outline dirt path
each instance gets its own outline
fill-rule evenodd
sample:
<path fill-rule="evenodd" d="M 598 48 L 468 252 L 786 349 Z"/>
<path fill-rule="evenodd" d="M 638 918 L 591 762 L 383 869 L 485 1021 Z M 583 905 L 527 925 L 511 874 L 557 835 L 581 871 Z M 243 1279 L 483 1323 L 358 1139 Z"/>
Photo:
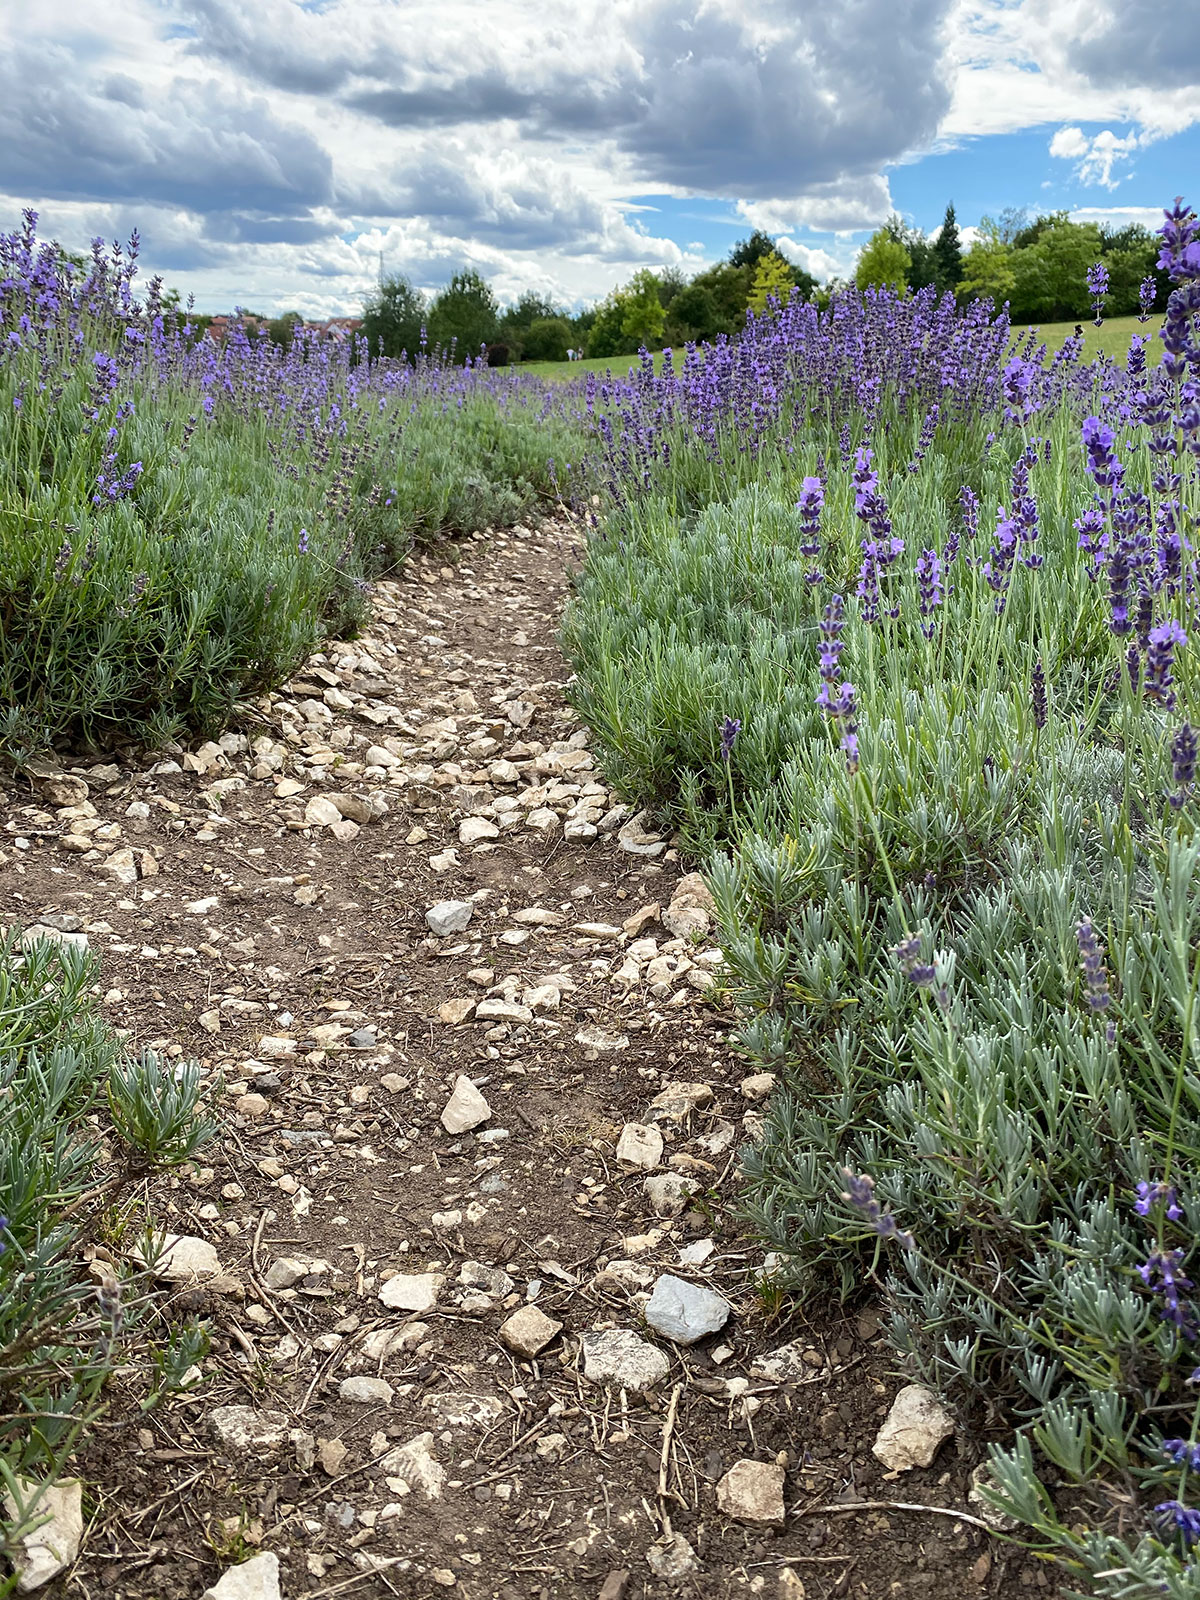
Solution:
<path fill-rule="evenodd" d="M 570 530 L 554 527 L 466 543 L 457 572 L 425 557 L 380 592 L 371 634 L 319 657 L 268 707 L 251 749 L 240 735 L 145 772 L 102 766 L 10 790 L 0 849 L 0 919 L 87 941 L 101 958 L 106 1011 L 134 1043 L 199 1057 L 225 1077 L 225 1126 L 202 1171 L 156 1186 L 156 1215 L 182 1236 L 172 1307 L 207 1319 L 214 1339 L 199 1391 L 144 1415 L 126 1394 L 80 1464 L 99 1492 L 80 1565 L 45 1594 L 194 1600 L 236 1559 L 276 1552 L 285 1600 L 370 1596 L 547 1597 L 1009 1595 L 1051 1591 L 1049 1576 L 963 1520 L 902 1510 L 821 1511 L 832 1502 L 899 1501 L 966 1511 L 972 1453 L 951 1440 L 932 1466 L 889 1481 L 870 1448 L 897 1388 L 871 1315 L 811 1318 L 762 1289 L 763 1253 L 730 1219 L 739 1145 L 752 1134 L 764 1083 L 749 1080 L 723 1043 L 729 1020 L 707 991 L 719 966 L 702 900 L 671 848 L 614 805 L 562 694 L 566 669 L 553 638 L 574 550 Z M 686 1348 L 646 1323 L 678 1291 L 664 1277 L 699 1288 L 688 1326 L 714 1329 Z M 199 1251 L 202 1278 L 185 1278 L 184 1250 Z"/>

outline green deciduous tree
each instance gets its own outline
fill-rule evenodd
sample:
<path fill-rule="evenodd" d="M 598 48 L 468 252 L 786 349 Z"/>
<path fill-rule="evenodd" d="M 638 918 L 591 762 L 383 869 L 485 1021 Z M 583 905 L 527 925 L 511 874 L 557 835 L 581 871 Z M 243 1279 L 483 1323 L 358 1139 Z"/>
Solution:
<path fill-rule="evenodd" d="M 747 303 L 748 309 L 759 315 L 767 311 L 769 302 L 773 301 L 780 305 L 786 304 L 794 284 L 791 265 L 780 255 L 773 250 L 768 254 L 761 256 L 756 264 Z"/>
<path fill-rule="evenodd" d="M 1019 243 L 1012 256 L 1012 269 L 1016 279 L 1011 298 L 1013 320 L 1019 323 L 1069 320 L 1087 315 L 1090 305 L 1085 273 L 1101 254 L 1100 234 L 1097 225 L 1072 222 L 1064 211 L 1040 218 L 1018 237 Z"/>
<path fill-rule="evenodd" d="M 429 312 L 429 340 L 448 352 L 453 347 L 453 360 L 479 359 L 482 347 L 497 337 L 498 306 L 491 288 L 477 271 L 469 269 L 453 276 L 447 286 L 435 297 Z"/>
<path fill-rule="evenodd" d="M 573 338 L 571 325 L 568 320 L 560 316 L 536 318 L 524 333 L 522 344 L 523 359 L 530 361 L 564 361 Z"/>
<path fill-rule="evenodd" d="M 621 292 L 623 306 L 621 328 L 626 339 L 635 341 L 637 346 L 660 347 L 665 323 L 665 314 L 658 290 L 658 281 L 654 273 L 647 268 L 636 273 L 627 288 Z"/>
<path fill-rule="evenodd" d="M 956 288 L 958 299 L 965 301 L 977 298 L 991 298 L 997 308 L 1010 299 L 1016 280 L 1012 265 L 1013 250 L 995 235 L 981 237 L 972 245 L 963 259 L 962 276 Z"/>
<path fill-rule="evenodd" d="M 891 287 L 901 292 L 907 287 L 908 275 L 912 263 L 909 251 L 893 235 L 886 225 L 873 234 L 860 254 L 855 273 L 855 283 L 861 289 L 872 287 Z"/>
<path fill-rule="evenodd" d="M 428 314 L 428 308 L 423 294 L 404 275 L 392 274 L 385 277 L 364 304 L 362 336 L 366 339 L 372 357 L 382 354 L 395 359 L 405 353 L 410 360 L 416 357 L 420 345 L 421 331 Z"/>

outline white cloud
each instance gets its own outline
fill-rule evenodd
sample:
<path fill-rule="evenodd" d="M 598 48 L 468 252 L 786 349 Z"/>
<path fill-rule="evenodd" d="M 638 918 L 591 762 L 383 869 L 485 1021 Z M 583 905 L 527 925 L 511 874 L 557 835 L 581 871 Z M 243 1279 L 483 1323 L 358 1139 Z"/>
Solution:
<path fill-rule="evenodd" d="M 1064 159 L 1078 159 L 1087 156 L 1090 148 L 1089 142 L 1079 127 L 1065 127 L 1058 130 L 1050 141 L 1049 152 L 1054 157 Z"/>
<path fill-rule="evenodd" d="M 1079 127 L 1069 126 L 1058 130 L 1050 141 L 1049 152 L 1052 157 L 1074 162 L 1076 177 L 1084 184 L 1094 184 L 1114 190 L 1120 181 L 1120 175 L 1114 176 L 1114 169 L 1122 162 L 1130 159 L 1142 143 L 1136 133 L 1122 139 L 1107 128 L 1089 140 Z"/>
<path fill-rule="evenodd" d="M 840 233 L 851 233 L 878 226 L 894 210 L 887 178 L 878 174 L 815 187 L 801 197 L 775 201 L 739 201 L 736 210 L 751 225 L 772 233 L 802 229 Z"/>
<path fill-rule="evenodd" d="M 785 235 L 777 239 L 777 246 L 784 256 L 808 272 L 821 283 L 833 277 L 845 277 L 853 263 L 855 253 L 851 250 L 831 252 L 823 248 L 808 246 Z"/>

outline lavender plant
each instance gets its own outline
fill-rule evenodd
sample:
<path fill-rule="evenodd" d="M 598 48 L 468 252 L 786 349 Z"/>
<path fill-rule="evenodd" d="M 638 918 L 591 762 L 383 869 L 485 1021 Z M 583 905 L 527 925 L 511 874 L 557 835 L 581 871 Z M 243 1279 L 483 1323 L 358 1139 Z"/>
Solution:
<path fill-rule="evenodd" d="M 149 1407 L 202 1356 L 207 1345 L 201 1328 L 168 1323 L 155 1303 L 152 1270 L 91 1250 L 106 1208 L 118 1204 L 131 1176 L 190 1160 L 214 1131 L 204 1112 L 206 1091 L 194 1066 L 177 1069 L 150 1057 L 126 1061 L 94 1010 L 95 962 L 86 952 L 47 940 L 24 945 L 0 936 L 0 1408 L 0 1482 L 21 1511 L 15 1521 L 0 1521 L 0 1546 L 18 1536 L 21 1522 L 37 1519 L 39 1496 L 106 1405 L 106 1390 L 118 1366 L 139 1402 Z M 111 1133 L 98 1116 L 106 1090 L 112 1107 Z"/>
<path fill-rule="evenodd" d="M 906 1370 L 944 1393 L 991 1454 L 995 1495 L 1086 1594 L 1200 1596 L 1197 1377 L 1200 1193 L 1200 834 L 1196 809 L 1196 540 L 1200 502 L 1200 223 L 1180 202 L 1166 216 L 1160 265 L 1174 281 L 1157 358 L 1136 338 L 1125 363 L 1082 364 L 1077 340 L 1051 358 L 1032 335 L 1014 349 L 1003 319 L 923 298 L 845 295 L 825 313 L 794 305 L 739 345 L 690 352 L 679 375 L 648 371 L 593 398 L 610 502 L 564 632 L 578 672 L 576 695 L 616 780 L 636 802 L 658 807 L 708 859 L 743 1051 L 784 1077 L 761 1144 L 746 1152 L 750 1213 L 800 1283 L 856 1293 L 870 1273 L 890 1304 L 889 1336 Z M 736 805 L 712 737 L 721 716 L 739 720 Z M 829 735 L 850 682 L 856 746 L 848 762 Z M 810 582 L 814 477 L 821 482 L 820 585 Z M 1061 1511 L 1059 1489 L 1086 1489 Z"/>
<path fill-rule="evenodd" d="M 324 634 L 352 632 L 362 615 L 367 580 L 399 564 L 414 538 L 512 520 L 554 488 L 548 453 L 568 469 L 578 433 L 552 390 L 482 368 L 369 363 L 365 349 L 298 338 L 285 353 L 237 321 L 222 347 L 199 337 L 186 318 L 166 312 L 157 280 L 135 298 L 137 242 L 106 252 L 99 241 L 82 271 L 54 244 L 39 241 L 32 212 L 20 230 L 0 240 L 0 752 L 15 755 L 61 740 L 161 742 L 182 732 L 215 729 L 239 699 L 285 679 Z"/>

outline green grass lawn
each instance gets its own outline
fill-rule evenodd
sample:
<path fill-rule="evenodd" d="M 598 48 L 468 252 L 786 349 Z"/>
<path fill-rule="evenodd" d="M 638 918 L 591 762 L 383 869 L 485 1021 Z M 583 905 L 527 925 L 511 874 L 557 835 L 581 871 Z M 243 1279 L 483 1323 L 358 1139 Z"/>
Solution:
<path fill-rule="evenodd" d="M 1088 319 L 1082 322 L 1085 336 L 1084 357 L 1089 360 L 1102 353 L 1115 360 L 1123 360 L 1128 350 L 1131 339 L 1135 334 L 1152 337 L 1147 356 L 1153 364 L 1161 353 L 1161 345 L 1156 338 L 1163 319 L 1161 315 L 1155 314 L 1143 325 L 1134 315 L 1107 319 L 1099 330 Z M 1039 327 L 1039 335 L 1052 351 L 1057 350 L 1074 331 L 1076 324 L 1071 322 L 1045 324 Z M 1029 329 L 1017 326 L 1013 331 L 1016 337 L 1022 337 Z"/>
<path fill-rule="evenodd" d="M 520 364 L 521 371 L 552 379 L 573 379 L 590 372 L 601 374 L 611 372 L 616 378 L 624 378 L 637 363 L 637 356 L 613 356 L 615 357 L 596 358 L 573 362 L 529 362 Z M 655 369 L 660 371 L 662 364 L 662 352 L 655 354 Z M 676 365 L 682 358 L 682 352 L 676 352 Z"/>
<path fill-rule="evenodd" d="M 1150 357 L 1152 364 L 1161 352 L 1156 337 L 1163 318 L 1156 314 L 1144 325 L 1134 315 L 1107 319 L 1099 330 L 1088 320 L 1083 322 L 1085 337 L 1085 360 L 1103 353 L 1115 360 L 1122 361 L 1128 350 L 1131 338 L 1136 334 L 1151 336 Z M 592 358 L 577 362 L 523 362 L 519 370 L 554 380 L 577 378 L 588 372 L 602 374 L 609 372 L 622 379 L 636 363 L 636 357 Z M 1052 351 L 1058 349 L 1073 332 L 1076 324 L 1071 322 L 1045 324 L 1039 328 L 1039 334 Z M 1025 327 L 1014 327 L 1014 337 L 1022 337 L 1029 330 Z M 662 352 L 655 355 L 656 371 L 662 368 Z M 682 360 L 682 351 L 675 351 L 676 366 Z"/>

